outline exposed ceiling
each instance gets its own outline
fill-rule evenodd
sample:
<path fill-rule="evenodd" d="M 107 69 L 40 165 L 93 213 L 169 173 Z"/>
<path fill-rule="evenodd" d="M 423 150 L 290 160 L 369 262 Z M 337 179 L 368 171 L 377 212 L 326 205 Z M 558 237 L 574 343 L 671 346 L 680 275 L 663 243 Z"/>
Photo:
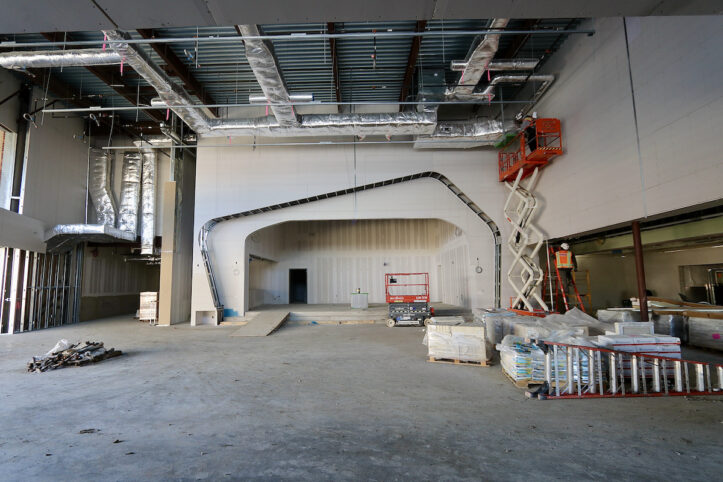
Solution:
<path fill-rule="evenodd" d="M 290 94 L 313 94 L 316 102 L 343 103 L 416 101 L 418 76 L 424 71 L 443 70 L 442 87 L 456 83 L 460 74 L 449 69 L 451 60 L 462 60 L 481 37 L 458 32 L 485 30 L 490 24 L 490 19 L 360 22 L 329 22 L 309 24 L 268 24 L 259 26 L 264 35 L 341 34 L 342 38 L 305 40 L 272 40 L 275 54 Z M 221 27 L 165 28 L 127 30 L 134 40 L 151 38 L 186 39 L 169 43 L 139 44 L 143 50 L 193 96 L 194 102 L 201 104 L 247 104 L 249 94 L 259 94 L 261 89 L 245 56 L 243 44 L 234 26 Z M 148 105 L 157 92 L 128 66 L 108 66 L 49 68 L 34 70 L 32 80 L 39 86 L 75 105 L 126 108 Z M 563 32 L 579 28 L 580 20 L 571 18 L 553 19 L 511 20 L 507 30 L 541 32 L 501 35 L 496 59 L 539 59 L 538 70 L 569 36 Z M 98 48 L 104 43 L 101 31 L 70 32 L 0 35 L 0 41 L 22 43 L 95 41 Z M 116 110 L 126 128 L 146 127 L 148 132 L 167 116 L 165 110 L 133 110 Z M 499 103 L 441 106 L 441 118 L 465 118 L 471 115 L 499 115 Z M 439 36 L 379 38 L 342 36 L 348 34 L 376 32 L 445 32 Z M 519 102 L 518 95 L 524 84 L 499 84 L 495 102 Z M 230 37 L 225 40 L 198 42 L 188 39 L 211 36 Z M 52 48 L 86 48 L 90 46 L 61 45 Z M 486 76 L 480 83 L 481 88 L 489 82 Z M 224 109 L 213 109 L 215 113 L 226 114 Z M 518 107 L 513 105 L 507 116 Z"/>
<path fill-rule="evenodd" d="M 484 17 L 529 18 L 546 18 L 669 15 L 707 15 L 723 13 L 723 6 L 719 0 L 617 0 L 595 1 L 565 0 L 519 0 L 513 1 L 481 0 L 320 0 L 301 2 L 294 0 L 243 1 L 235 0 L 66 0 L 1 0 L 0 5 L 0 33 L 19 33 L 96 30 L 118 28 L 127 30 L 141 28 L 203 26 L 220 26 L 251 23 L 260 24 L 330 22 L 459 19 Z"/>

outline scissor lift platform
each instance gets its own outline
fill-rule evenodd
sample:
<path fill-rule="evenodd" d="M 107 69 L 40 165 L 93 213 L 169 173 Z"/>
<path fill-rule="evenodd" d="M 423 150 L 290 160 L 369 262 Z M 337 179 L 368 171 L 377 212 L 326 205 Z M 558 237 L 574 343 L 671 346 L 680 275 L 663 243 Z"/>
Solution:
<path fill-rule="evenodd" d="M 408 325 L 423 326 L 432 314 L 432 310 L 429 305 L 430 298 L 429 293 L 429 273 L 386 273 L 385 278 L 385 285 L 386 301 L 389 305 L 389 318 L 386 323 L 390 327 L 401 325 Z"/>

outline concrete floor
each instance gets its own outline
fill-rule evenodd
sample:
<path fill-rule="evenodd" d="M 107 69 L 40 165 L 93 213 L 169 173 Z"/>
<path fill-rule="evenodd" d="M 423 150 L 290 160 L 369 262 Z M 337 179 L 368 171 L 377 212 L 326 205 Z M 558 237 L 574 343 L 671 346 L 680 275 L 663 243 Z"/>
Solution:
<path fill-rule="evenodd" d="M 334 480 L 345 479 L 447 479 L 523 480 L 536 479 L 621 479 L 718 480 L 723 459 L 723 397 L 609 400 L 531 401 L 506 380 L 499 369 L 426 363 L 421 328 L 387 328 L 381 325 L 285 327 L 265 338 L 229 337 L 236 327 L 151 327 L 124 317 L 25 334 L 0 337 L 0 479 L 5 480 L 45 480 L 232 479 L 245 478 Z M 58 339 L 102 341 L 126 354 L 96 365 L 38 374 L 25 373 L 25 365 L 32 355 L 47 351 Z M 79 434 L 85 429 L 97 429 L 95 433 Z"/>

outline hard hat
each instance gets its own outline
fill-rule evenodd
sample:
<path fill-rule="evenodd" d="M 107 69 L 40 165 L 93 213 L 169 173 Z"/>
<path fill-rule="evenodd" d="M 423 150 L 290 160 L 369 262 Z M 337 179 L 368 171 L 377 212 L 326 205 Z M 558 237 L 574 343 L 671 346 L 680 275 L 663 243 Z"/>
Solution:
<path fill-rule="evenodd" d="M 561 247 L 564 250 L 568 250 L 569 248 L 569 244 L 567 243 L 563 243 L 562 242 Z"/>

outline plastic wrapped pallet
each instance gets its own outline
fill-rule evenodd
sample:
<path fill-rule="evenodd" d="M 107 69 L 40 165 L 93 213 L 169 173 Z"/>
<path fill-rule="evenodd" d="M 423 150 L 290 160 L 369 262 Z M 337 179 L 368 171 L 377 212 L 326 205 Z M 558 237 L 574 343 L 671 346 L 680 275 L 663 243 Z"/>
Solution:
<path fill-rule="evenodd" d="M 496 347 L 500 354 L 501 365 L 504 372 L 516 383 L 536 384 L 545 382 L 545 356 L 541 349 L 534 344 L 526 343 L 524 338 L 508 334 Z M 550 365 L 553 372 L 557 369 L 557 379 L 562 382 L 566 380 L 566 354 L 562 348 L 555 363 L 554 357 Z M 592 342 L 585 337 L 578 337 L 567 334 L 559 334 L 554 341 L 579 345 L 595 346 Z M 580 361 L 583 383 L 587 383 L 589 374 L 588 359 L 582 356 Z M 573 380 L 577 381 L 579 377 L 577 364 L 573 364 Z"/>
<path fill-rule="evenodd" d="M 597 317 L 600 322 L 612 324 L 616 322 L 631 322 L 640 321 L 640 312 L 632 310 L 631 308 L 611 308 L 607 309 L 601 309 L 597 311 Z"/>
<path fill-rule="evenodd" d="M 484 323 L 485 329 L 486 339 L 492 344 L 500 343 L 504 337 L 505 321 L 511 318 L 517 318 L 518 316 L 514 313 L 506 310 L 490 309 L 473 309 L 474 318 L 476 322 Z"/>
<path fill-rule="evenodd" d="M 142 321 L 149 321 L 153 322 L 157 320 L 158 292 L 141 292 L 140 297 L 139 320 Z"/>
<path fill-rule="evenodd" d="M 614 322 L 615 332 L 618 334 L 630 335 L 643 334 L 654 334 L 654 322 Z"/>
<path fill-rule="evenodd" d="M 433 358 L 485 363 L 488 360 L 484 325 L 478 322 L 453 324 L 445 323 L 436 323 L 432 321 L 427 327 L 424 343 L 428 346 L 428 356 Z"/>
<path fill-rule="evenodd" d="M 690 317 L 688 320 L 688 341 L 691 345 L 723 351 L 723 320 L 711 318 L 695 317 Z"/>
<path fill-rule="evenodd" d="M 604 335 L 598 337 L 598 344 L 603 347 L 625 352 L 634 353 L 643 356 L 660 356 L 670 358 L 681 358 L 680 341 L 678 338 L 666 335 L 652 335 L 648 334 L 630 335 L 614 334 L 616 335 Z M 631 375 L 630 361 L 626 359 L 623 365 L 623 375 L 627 377 Z M 646 360 L 642 365 L 647 368 L 652 366 L 652 362 Z M 667 369 L 668 375 L 673 376 L 672 366 Z"/>

